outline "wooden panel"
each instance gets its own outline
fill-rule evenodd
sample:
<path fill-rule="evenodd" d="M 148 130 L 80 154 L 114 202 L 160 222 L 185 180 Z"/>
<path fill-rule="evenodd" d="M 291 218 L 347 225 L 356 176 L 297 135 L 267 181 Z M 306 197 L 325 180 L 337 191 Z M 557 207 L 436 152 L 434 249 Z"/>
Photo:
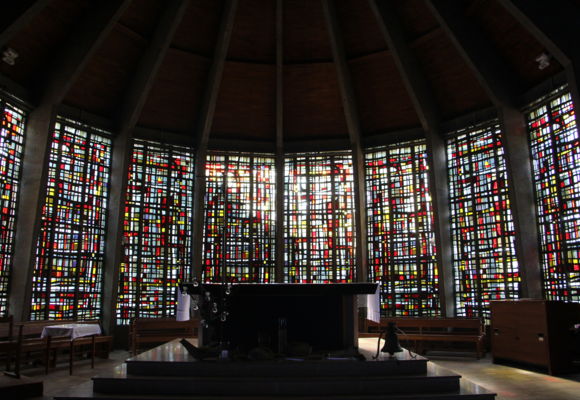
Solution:
<path fill-rule="evenodd" d="M 211 1 L 201 0 L 191 0 L 190 5 L 183 18 L 181 24 L 176 31 L 172 45 L 174 47 L 208 57 L 212 57 L 216 43 L 223 7 L 223 0 L 215 0 Z"/>
<path fill-rule="evenodd" d="M 392 58 L 388 52 L 385 51 L 349 62 L 363 132 L 365 136 L 392 130 L 398 130 L 420 125 L 419 121 L 410 98 L 405 88 Z"/>
<path fill-rule="evenodd" d="M 476 78 L 455 49 L 450 41 L 440 29 L 426 39 L 419 42 L 413 47 L 416 55 L 428 81 L 431 85 L 438 105 L 444 118 L 454 117 L 493 105 Z"/>
<path fill-rule="evenodd" d="M 62 45 L 67 42 L 68 35 L 74 27 L 74 21 L 83 18 L 89 4 L 87 0 L 78 1 L 72 0 L 54 0 L 34 18 L 32 22 L 19 32 L 7 43 L 7 47 L 15 49 L 19 54 L 14 67 L 0 61 L 0 72 L 29 89 L 34 89 L 39 80 L 51 66 L 52 59 L 61 52 Z"/>
<path fill-rule="evenodd" d="M 157 25 L 160 16 L 167 7 L 167 3 L 163 0 L 133 0 L 124 15 L 120 18 L 119 22 L 145 38 L 151 38 Z"/>
<path fill-rule="evenodd" d="M 275 1 L 269 0 L 240 0 L 238 6 L 228 54 L 228 59 L 237 60 L 275 63 Z"/>
<path fill-rule="evenodd" d="M 572 328 L 580 316 L 580 304 L 538 300 L 523 300 L 491 301 L 492 352 L 494 359 L 517 361 L 547 367 L 550 374 L 571 371 L 574 354 Z"/>
<path fill-rule="evenodd" d="M 494 0 L 480 3 L 478 7 L 473 7 L 473 19 L 487 35 L 504 58 L 530 88 L 562 70 L 562 66 L 553 57 L 549 66 L 541 71 L 538 67 L 538 63 L 534 60 L 545 50 L 541 44 L 503 7 Z"/>
<path fill-rule="evenodd" d="M 121 25 L 117 25 L 87 65 L 65 98 L 65 103 L 96 114 L 107 117 L 116 117 L 121 103 L 124 97 L 130 77 L 136 70 L 137 64 L 147 44 L 140 37 Z"/>
<path fill-rule="evenodd" d="M 234 62 L 226 62 L 216 107 L 211 138 L 217 138 L 221 139 L 228 138 L 235 140 L 240 138 L 240 134 L 245 139 L 275 140 L 275 92 L 276 82 L 274 65 L 253 64 Z"/>
<path fill-rule="evenodd" d="M 422 37 L 429 34 L 433 30 L 439 28 L 436 20 L 425 4 L 424 0 L 407 0 L 405 1 L 394 1 L 392 2 L 396 9 L 402 25 L 406 31 L 407 37 L 410 41 L 418 40 Z"/>
<path fill-rule="evenodd" d="M 339 22 L 342 32 L 342 37 L 346 53 L 348 58 L 360 56 L 381 50 L 385 50 L 387 46 L 382 36 L 376 19 L 366 1 L 354 0 L 346 0 L 336 2 Z"/>
<path fill-rule="evenodd" d="M 321 1 L 301 0 L 288 0 L 284 2 L 284 17 L 283 21 L 284 31 L 284 41 L 283 45 L 285 62 L 297 63 L 311 61 L 328 61 L 332 60 L 332 51 L 330 45 L 329 35 L 324 18 Z"/>
<path fill-rule="evenodd" d="M 145 127 L 184 133 L 191 135 L 195 128 L 206 82 L 206 78 L 209 70 L 210 60 L 175 49 L 169 49 L 165 59 L 160 68 L 142 112 L 138 125 Z"/>
<path fill-rule="evenodd" d="M 325 138 L 339 138 L 348 137 L 348 132 L 345 120 L 336 74 L 336 67 L 331 63 L 284 66 L 284 141 Z"/>

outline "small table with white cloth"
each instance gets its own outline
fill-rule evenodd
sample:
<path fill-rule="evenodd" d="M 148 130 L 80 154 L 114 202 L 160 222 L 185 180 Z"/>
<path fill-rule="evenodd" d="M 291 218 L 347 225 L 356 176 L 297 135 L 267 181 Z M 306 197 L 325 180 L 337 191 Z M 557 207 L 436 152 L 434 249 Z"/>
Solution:
<path fill-rule="evenodd" d="M 58 348 L 68 348 L 69 352 L 69 372 L 72 376 L 73 368 L 73 362 L 75 355 L 75 350 L 84 346 L 90 346 L 91 368 L 94 368 L 95 348 L 96 338 L 101 337 L 101 326 L 97 323 L 69 323 L 65 324 L 60 324 L 45 326 L 42 331 L 41 337 L 47 339 L 46 368 L 47 373 L 50 362 L 50 351 L 54 349 L 54 358 L 56 363 L 56 352 Z"/>
<path fill-rule="evenodd" d="M 49 337 L 57 336 L 62 337 L 69 337 L 73 340 L 79 337 L 95 335 L 101 335 L 101 330 L 100 325 L 96 323 L 92 324 L 82 323 L 73 323 L 69 324 L 51 325 L 43 328 L 41 335 L 42 338 Z"/>

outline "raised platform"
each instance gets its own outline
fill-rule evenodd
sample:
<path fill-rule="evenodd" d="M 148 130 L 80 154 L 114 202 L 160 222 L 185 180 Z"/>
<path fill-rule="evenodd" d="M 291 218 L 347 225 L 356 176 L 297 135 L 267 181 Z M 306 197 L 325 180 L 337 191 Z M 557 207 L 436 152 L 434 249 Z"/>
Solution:
<path fill-rule="evenodd" d="M 21 376 L 17 378 L 8 374 L 0 373 L 0 398 L 5 399 L 21 399 L 33 397 L 38 397 L 43 395 L 43 380 Z"/>
<path fill-rule="evenodd" d="M 123 366 L 118 367 L 110 374 L 93 378 L 93 388 L 80 388 L 77 393 L 69 393 L 68 397 L 54 397 L 58 399 L 109 399 L 113 398 L 124 399 L 232 399 L 308 399 L 312 400 L 333 398 L 344 399 L 466 399 L 493 400 L 495 395 L 475 385 L 461 382 L 460 376 L 436 366 L 423 357 L 407 352 L 397 353 L 395 359 L 382 355 L 376 360 L 371 359 L 377 342 L 371 339 L 360 339 L 361 352 L 367 360 L 363 361 L 347 357 L 340 359 L 280 359 L 264 361 L 233 361 L 213 360 L 195 361 L 177 341 L 168 343 L 127 360 Z"/>

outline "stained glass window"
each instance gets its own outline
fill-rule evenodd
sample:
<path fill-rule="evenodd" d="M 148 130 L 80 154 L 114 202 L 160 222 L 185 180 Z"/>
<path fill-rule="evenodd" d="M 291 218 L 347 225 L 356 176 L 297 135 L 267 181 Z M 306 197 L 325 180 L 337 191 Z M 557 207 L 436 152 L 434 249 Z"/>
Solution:
<path fill-rule="evenodd" d="M 285 250 L 284 281 L 291 283 L 303 283 L 352 282 L 355 277 L 354 206 L 353 168 L 351 154 L 332 154 L 330 155 L 298 155 L 285 158 L 285 202 L 284 206 L 285 230 Z"/>
<path fill-rule="evenodd" d="M 439 314 L 438 279 L 433 214 L 428 178 L 428 169 L 426 147 L 422 141 L 395 145 L 367 153 L 365 158 L 367 199 L 369 280 L 373 282 L 379 282 L 381 286 L 381 312 L 383 316 L 426 316 Z"/>
<path fill-rule="evenodd" d="M 25 115 L 23 111 L 0 99 L 0 111 L 2 115 L 2 122 L 0 128 L 0 205 L 1 209 L 0 220 L 0 315 L 5 315 L 7 311 L 7 300 L 14 246 L 16 216 L 23 150 Z"/>
<path fill-rule="evenodd" d="M 193 211 L 194 161 L 191 149 L 183 147 L 136 139 L 133 144 L 132 156 L 130 160 L 124 221 L 123 260 L 120 267 L 119 288 L 117 306 L 117 324 L 129 324 L 133 317 L 163 317 L 174 314 L 176 307 L 177 285 L 187 274 L 191 266 L 191 218 Z"/>
<path fill-rule="evenodd" d="M 494 300 L 519 297 L 520 283 L 520 275 L 515 253 L 513 220 L 509 201 L 505 158 L 502 141 L 502 135 L 498 125 L 492 124 L 488 126 L 462 130 L 447 140 L 447 152 L 451 217 L 452 248 L 456 310 L 458 316 L 489 318 L 489 301 Z"/>
<path fill-rule="evenodd" d="M 37 244 L 36 261 L 33 276 L 31 319 L 95 319 L 100 317 L 105 234 L 106 230 L 106 211 L 110 170 L 111 142 L 107 133 L 60 117 L 55 124 L 49 156 L 47 191 L 42 211 L 40 233 Z"/>
<path fill-rule="evenodd" d="M 580 141 L 573 103 L 570 94 L 561 92 L 554 98 L 545 100 L 533 108 L 528 115 L 528 121 L 540 239 L 540 252 L 545 298 L 551 300 L 580 301 Z"/>
<path fill-rule="evenodd" d="M 204 280 L 210 282 L 220 282 L 225 267 L 225 280 L 229 282 L 256 282 L 265 283 L 274 281 L 275 257 L 275 158 L 267 156 L 254 156 L 211 154 L 207 156 L 206 169 L 206 185 L 203 260 L 203 268 Z"/>

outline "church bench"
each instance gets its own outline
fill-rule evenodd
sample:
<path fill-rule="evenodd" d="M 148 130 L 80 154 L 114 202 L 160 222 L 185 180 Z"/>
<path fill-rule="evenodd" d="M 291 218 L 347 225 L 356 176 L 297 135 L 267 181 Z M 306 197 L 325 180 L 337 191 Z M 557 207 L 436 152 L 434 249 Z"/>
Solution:
<path fill-rule="evenodd" d="M 132 321 L 129 337 L 131 354 L 136 355 L 142 347 L 150 347 L 168 342 L 175 339 L 197 337 L 198 321 L 194 320 L 184 321 L 178 321 L 173 318 L 137 318 Z"/>
<path fill-rule="evenodd" d="M 410 346 L 418 353 L 422 353 L 427 345 L 432 348 L 435 344 L 447 343 L 451 344 L 456 343 L 473 343 L 476 355 L 478 359 L 485 354 L 485 349 L 484 345 L 485 337 L 485 328 L 483 322 L 480 318 L 448 317 L 392 317 L 390 318 L 381 318 L 380 325 L 371 321 L 367 321 L 368 331 L 377 333 L 386 328 L 389 322 L 394 322 L 403 333 L 398 332 L 400 342 Z"/>
<path fill-rule="evenodd" d="M 42 357 L 42 361 L 45 367 L 45 373 L 47 373 L 50 366 L 56 363 L 57 354 L 59 350 L 64 350 L 68 351 L 69 357 L 69 370 L 72 375 L 74 356 L 81 349 L 88 348 L 91 356 L 91 365 L 94 366 L 94 357 L 97 355 L 102 358 L 107 358 L 111 349 L 112 343 L 112 336 L 102 334 L 72 338 L 65 336 L 51 336 L 41 337 L 44 328 L 50 326 L 56 325 L 79 324 L 99 324 L 99 321 L 49 320 L 39 320 L 15 323 L 18 328 L 18 350 L 15 361 L 19 370 L 23 353 L 27 358 L 34 353 L 40 353 Z"/>
<path fill-rule="evenodd" d="M 0 356 L 6 359 L 6 370 L 10 371 L 11 367 L 11 363 L 12 359 L 16 357 L 18 350 L 18 340 L 14 330 L 13 317 L 11 315 L 4 317 L 0 318 Z M 20 371 L 16 370 L 16 374 L 18 375 Z"/>

